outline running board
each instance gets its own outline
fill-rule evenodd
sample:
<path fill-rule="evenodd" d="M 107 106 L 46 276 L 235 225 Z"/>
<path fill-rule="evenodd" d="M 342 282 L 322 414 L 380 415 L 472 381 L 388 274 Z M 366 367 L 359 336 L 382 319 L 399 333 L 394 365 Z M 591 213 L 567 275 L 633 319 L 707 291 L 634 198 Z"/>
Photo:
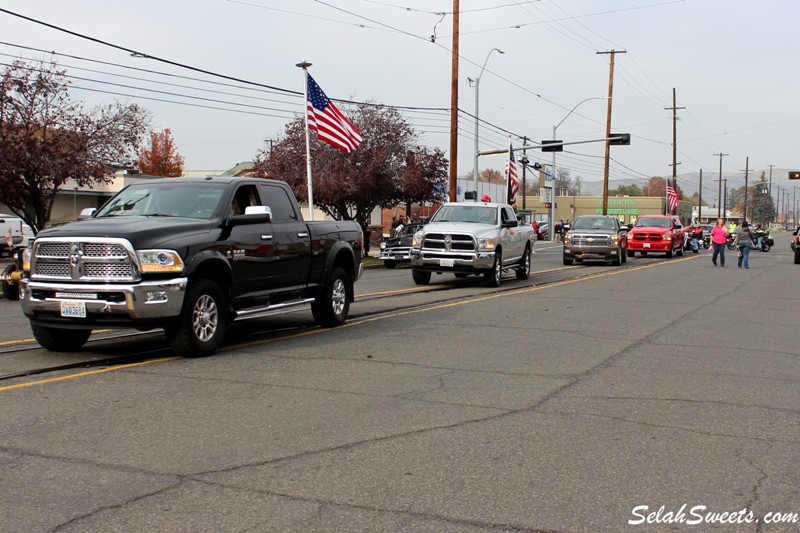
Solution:
<path fill-rule="evenodd" d="M 280 314 L 284 312 L 288 308 L 309 304 L 314 302 L 316 298 L 305 298 L 301 299 L 293 300 L 267 306 L 247 308 L 235 312 L 235 316 L 234 321 L 244 320 L 252 318 L 262 317 Z"/>

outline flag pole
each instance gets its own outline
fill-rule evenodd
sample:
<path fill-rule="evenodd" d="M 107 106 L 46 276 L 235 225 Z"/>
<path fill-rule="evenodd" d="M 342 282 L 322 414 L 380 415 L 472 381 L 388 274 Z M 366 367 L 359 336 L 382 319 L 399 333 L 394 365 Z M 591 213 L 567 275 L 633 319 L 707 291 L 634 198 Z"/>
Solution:
<path fill-rule="evenodd" d="M 314 220 L 314 210 L 311 161 L 310 152 L 310 139 L 308 123 L 308 75 L 307 68 L 313 65 L 305 60 L 295 65 L 303 70 L 304 80 L 303 84 L 304 92 L 304 105 L 306 152 L 307 185 L 308 193 L 308 203 L 309 209 L 308 218 L 309 222 Z"/>
<path fill-rule="evenodd" d="M 509 147 L 506 164 L 505 175 L 505 202 L 510 204 L 510 195 L 509 197 L 510 189 L 510 175 L 511 173 L 510 164 L 512 141 L 511 135 L 508 135 Z"/>

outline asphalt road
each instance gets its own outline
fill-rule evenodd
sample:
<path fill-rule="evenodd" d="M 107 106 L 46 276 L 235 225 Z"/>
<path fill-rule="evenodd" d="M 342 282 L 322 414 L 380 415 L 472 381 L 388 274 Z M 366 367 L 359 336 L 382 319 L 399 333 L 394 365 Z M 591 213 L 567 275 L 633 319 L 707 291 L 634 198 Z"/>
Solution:
<path fill-rule="evenodd" d="M 534 281 L 550 276 L 553 284 L 531 285 L 506 277 L 499 293 L 441 277 L 441 291 L 418 292 L 407 269 L 369 271 L 359 285 L 359 294 L 416 289 L 401 296 L 354 303 L 354 319 L 335 330 L 315 330 L 267 342 L 244 342 L 203 360 L 176 359 L 128 367 L 64 373 L 0 386 L 0 510 L 3 531 L 202 532 L 236 531 L 427 532 L 530 531 L 567 532 L 670 531 L 800 531 L 800 523 L 766 524 L 767 513 L 800 513 L 800 422 L 800 361 L 797 344 L 798 266 L 794 265 L 785 240 L 769 253 L 752 253 L 750 270 L 738 269 L 729 254 L 726 268 L 714 268 L 705 254 L 662 260 L 636 258 L 624 269 L 602 266 L 560 269 L 558 250 L 542 247 L 534 259 Z M 8 324 L 3 335 L 28 335 L 11 302 L 0 300 L 0 315 Z M 736 513 L 715 522 L 690 525 L 696 513 Z M 35 351 L 28 359 L 50 357 Z"/>

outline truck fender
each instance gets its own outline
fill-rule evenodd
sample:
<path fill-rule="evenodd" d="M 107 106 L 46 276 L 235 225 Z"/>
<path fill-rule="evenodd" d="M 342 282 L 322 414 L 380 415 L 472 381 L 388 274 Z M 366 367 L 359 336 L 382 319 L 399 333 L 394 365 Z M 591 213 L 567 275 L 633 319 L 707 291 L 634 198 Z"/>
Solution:
<path fill-rule="evenodd" d="M 337 241 L 331 248 L 326 257 L 326 262 L 320 277 L 320 286 L 324 287 L 327 283 L 333 270 L 334 266 L 340 266 L 346 271 L 354 283 L 357 275 L 355 261 L 355 255 L 351 246 L 345 241 Z"/>
<path fill-rule="evenodd" d="M 186 259 L 184 275 L 189 278 L 198 277 L 208 277 L 212 279 L 222 286 L 230 288 L 232 284 L 233 275 L 230 262 L 223 253 L 217 250 L 203 250 L 195 255 Z"/>

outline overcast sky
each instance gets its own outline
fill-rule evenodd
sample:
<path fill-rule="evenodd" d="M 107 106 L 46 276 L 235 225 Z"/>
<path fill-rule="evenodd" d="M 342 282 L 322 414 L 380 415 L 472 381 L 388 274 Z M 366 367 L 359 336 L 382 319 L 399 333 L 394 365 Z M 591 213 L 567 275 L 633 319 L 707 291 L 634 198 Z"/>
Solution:
<path fill-rule="evenodd" d="M 524 135 L 535 142 L 552 138 L 553 128 L 578 106 L 558 128 L 556 137 L 570 143 L 605 137 L 610 55 L 596 52 L 624 49 L 615 59 L 612 131 L 632 134 L 631 145 L 611 147 L 611 178 L 641 185 L 652 175 L 672 176 L 672 88 L 677 92 L 677 140 L 679 185 L 688 190 L 697 189 L 697 171 L 704 170 L 704 195 L 716 195 L 720 158 L 714 153 L 722 153 L 723 174 L 735 187 L 748 159 L 752 177 L 774 165 L 774 181 L 787 185 L 786 169 L 799 170 L 800 88 L 799 2 L 792 0 L 460 0 L 459 107 L 466 112 L 459 121 L 458 175 L 470 173 L 473 165 L 475 91 L 466 79 L 477 77 L 488 55 L 480 85 L 481 151 L 507 147 L 509 131 L 518 147 Z M 205 70 L 290 91 L 302 92 L 302 72 L 294 65 L 304 59 L 314 64 L 309 70 L 329 97 L 419 108 L 403 112 L 421 134 L 420 144 L 442 148 L 449 157 L 449 120 L 453 16 L 451 0 L 84 0 L 68 2 L 61 0 L 0 1 L 3 9 L 117 46 Z M 285 92 L 260 89 L 159 62 L 0 12 L 2 63 L 17 57 L 51 60 L 50 50 L 73 78 L 72 97 L 94 105 L 116 99 L 138 103 L 151 111 L 155 128 L 170 128 L 187 170 L 222 170 L 253 158 L 267 140 L 279 137 L 287 120 L 303 111 L 302 98 Z M 585 181 L 603 180 L 603 143 L 576 144 L 558 156 L 557 162 Z M 480 167 L 503 169 L 504 156 L 482 157 Z M 551 162 L 551 154 L 529 151 L 529 159 Z"/>

